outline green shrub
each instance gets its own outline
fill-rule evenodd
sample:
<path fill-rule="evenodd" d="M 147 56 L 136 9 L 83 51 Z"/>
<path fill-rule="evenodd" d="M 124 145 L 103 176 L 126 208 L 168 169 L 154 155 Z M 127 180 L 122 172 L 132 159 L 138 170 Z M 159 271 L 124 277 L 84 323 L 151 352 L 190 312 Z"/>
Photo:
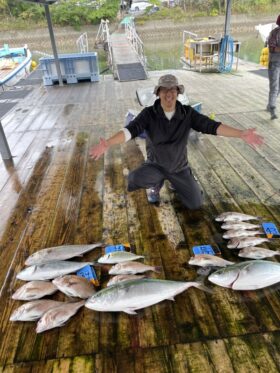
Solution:
<path fill-rule="evenodd" d="M 213 8 L 210 12 L 210 16 L 214 16 L 214 17 L 219 15 L 219 11 L 218 10 L 214 8 L 214 10 Z"/>
<path fill-rule="evenodd" d="M 97 4 L 88 0 L 61 0 L 61 1 L 50 6 L 50 11 L 53 24 L 64 26 L 70 25 L 77 29 L 81 26 L 87 24 L 98 24 L 103 18 L 111 20 L 116 18 L 119 7 L 119 0 L 108 0 L 98 9 L 94 6 Z M 9 8 L 13 17 L 20 18 L 25 22 L 30 21 L 36 22 L 45 20 L 45 16 L 44 7 L 38 4 L 33 4 L 15 1 L 16 0 L 9 0 Z M 0 23 L 3 29 L 3 22 Z"/>

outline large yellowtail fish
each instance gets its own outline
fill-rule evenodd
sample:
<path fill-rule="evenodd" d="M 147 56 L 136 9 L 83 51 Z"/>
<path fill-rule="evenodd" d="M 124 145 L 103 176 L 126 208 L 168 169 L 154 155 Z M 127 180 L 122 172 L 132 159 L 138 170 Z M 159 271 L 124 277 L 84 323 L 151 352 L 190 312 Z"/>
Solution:
<path fill-rule="evenodd" d="M 184 291 L 191 287 L 196 287 L 207 292 L 211 291 L 200 282 L 182 282 L 165 280 L 151 279 L 136 280 L 122 282 L 104 289 L 98 292 L 86 301 L 86 307 L 96 311 L 111 312 L 124 312 L 128 314 L 136 314 L 136 310 L 151 306 L 165 300 L 174 300 L 174 297 Z"/>
<path fill-rule="evenodd" d="M 256 260 L 248 261 L 241 263 L 236 264 L 220 269 L 211 274 L 208 278 L 209 281 L 217 285 L 235 290 L 252 290 L 261 289 L 272 285 L 280 282 L 280 263 L 270 261 Z"/>

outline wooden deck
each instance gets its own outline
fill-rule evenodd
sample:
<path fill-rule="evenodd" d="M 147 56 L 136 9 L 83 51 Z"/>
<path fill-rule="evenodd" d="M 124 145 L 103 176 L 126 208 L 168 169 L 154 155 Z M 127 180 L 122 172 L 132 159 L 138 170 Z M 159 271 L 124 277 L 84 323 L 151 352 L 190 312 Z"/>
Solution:
<path fill-rule="evenodd" d="M 14 323 L 9 321 L 10 313 L 22 303 L 11 300 L 11 295 L 22 283 L 14 277 L 23 267 L 26 256 L 45 247 L 66 244 L 91 243 L 103 240 L 108 244 L 130 241 L 137 253 L 145 255 L 145 263 L 161 265 L 163 269 L 158 278 L 177 280 L 191 280 L 197 278 L 196 269 L 188 265 L 192 246 L 207 243 L 220 246 L 224 258 L 239 261 L 235 251 L 226 250 L 219 224 L 214 221 L 214 216 L 223 211 L 234 210 L 259 215 L 280 226 L 280 120 L 271 121 L 265 110 L 268 92 L 268 80 L 247 70 L 256 70 L 258 66 L 241 64 L 239 72 L 232 74 L 203 74 L 181 70 L 175 72 L 193 100 L 201 101 L 204 114 L 216 113 L 216 118 L 239 128 L 255 127 L 265 138 L 265 145 L 255 151 L 238 140 L 204 136 L 196 143 L 190 143 L 188 150 L 190 163 L 205 192 L 204 209 L 198 213 L 187 211 L 167 188 L 163 188 L 161 207 L 155 207 L 148 204 L 145 191 L 127 193 L 125 175 L 143 161 L 143 140 L 131 141 L 108 152 L 105 157 L 94 163 L 88 156 L 89 148 L 102 136 L 109 136 L 123 126 L 125 115 L 128 109 L 140 109 L 135 99 L 135 88 L 153 86 L 164 72 L 153 72 L 147 81 L 121 83 L 106 75 L 101 82 L 36 88 L 1 120 L 14 156 L 13 164 L 4 164 L 0 159 L 0 278 L 1 290 L 0 313 L 0 372 L 90 372 L 131 373 L 204 372 L 239 373 L 264 372 L 275 373 L 280 371 L 280 308 L 279 285 L 257 291 L 238 292 L 212 285 L 213 295 L 193 288 L 177 296 L 175 302 L 167 301 L 139 311 L 137 317 L 121 313 L 99 313 L 83 308 L 64 327 L 36 335 L 34 322 Z M 97 270 L 103 287 L 108 278 L 106 268 Z M 84 260 L 95 260 L 100 256 L 101 250 L 86 255 Z M 275 240 L 266 247 L 279 249 L 279 240 Z M 67 299 L 61 293 L 52 297 L 61 300 Z"/>

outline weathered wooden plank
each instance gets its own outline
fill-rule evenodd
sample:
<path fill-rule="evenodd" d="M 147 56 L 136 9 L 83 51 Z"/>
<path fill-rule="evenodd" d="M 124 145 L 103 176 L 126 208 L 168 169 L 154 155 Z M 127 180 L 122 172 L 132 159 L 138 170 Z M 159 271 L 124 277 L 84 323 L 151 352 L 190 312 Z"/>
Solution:
<path fill-rule="evenodd" d="M 65 176 L 65 166 L 68 162 L 70 151 L 72 143 L 68 141 L 64 145 L 60 145 L 55 152 L 53 148 L 48 148 L 46 152 L 56 153 L 52 159 L 53 165 L 49 168 L 49 163 L 46 165 L 44 181 L 42 182 L 38 196 L 36 196 L 37 204 L 37 208 L 32 212 L 26 229 L 20 243 L 20 248 L 12 260 L 10 272 L 8 272 L 7 283 L 3 290 L 3 294 L 2 299 L 9 299 L 10 296 L 20 284 L 14 279 L 14 274 L 21 270 L 26 256 L 41 248 L 45 247 L 50 224 L 57 204 L 57 200 L 61 191 L 61 184 Z M 9 359 L 12 359 L 18 348 L 17 344 L 19 340 L 23 324 L 10 323 L 8 319 L 12 310 L 19 306 L 19 302 L 10 301 L 7 303 L 1 301 L 1 308 L 6 306 L 5 313 L 1 321 L 1 325 L 5 325 L 8 329 L 5 334 L 6 342 L 2 345 L 4 356 L 6 351 L 9 351 Z M 2 241 L 5 245 L 5 235 L 9 241 L 11 233 L 16 236 L 16 229 L 21 229 L 20 226 L 11 225 L 4 236 Z M 35 323 L 28 323 L 30 332 L 26 335 L 34 337 Z M 7 272 L 3 265 L 10 265 L 9 261 L 2 260 L 3 266 L 3 274 Z M 32 177 L 36 180 L 39 176 L 36 166 Z M 31 192 L 29 198 L 34 198 Z M 6 248 L 12 249 L 11 244 Z M 30 202 L 30 206 L 35 204 Z M 5 259 L 9 257 L 5 254 Z M 22 223 L 26 220 L 23 218 Z M 11 250 L 10 254 L 14 253 Z"/>
<path fill-rule="evenodd" d="M 132 373 L 153 372 L 167 373 L 170 372 L 182 373 L 189 372 L 206 372 L 232 373 L 236 371 L 245 372 L 262 372 L 267 371 L 275 373 L 279 371 L 279 363 L 271 351 L 277 351 L 272 341 L 273 337 L 275 341 L 275 334 L 254 334 L 242 337 L 235 337 L 227 339 L 217 339 L 201 342 L 186 344 L 179 344 L 154 348 L 141 348 L 125 351 L 125 353 L 118 351 L 109 354 L 105 352 L 100 354 L 86 355 L 78 355 L 74 357 L 24 363 L 5 365 L 0 366 L 0 371 L 6 373 L 14 372 L 23 373 L 31 371 L 38 372 L 42 371 L 47 372 L 86 372 L 101 371 L 105 373 L 110 372 L 115 373 L 123 371 L 128 371 Z"/>
<path fill-rule="evenodd" d="M 87 150 L 86 144 L 78 141 L 76 137 L 76 143 L 65 178 L 63 185 L 62 197 L 58 202 L 52 226 L 48 239 L 48 245 L 57 246 L 61 244 L 70 243 L 74 242 L 74 236 L 81 195 L 82 183 L 85 166 L 85 154 Z M 66 198 L 62 198 L 65 194 Z"/>
<path fill-rule="evenodd" d="M 230 162 L 224 158 L 222 154 L 213 147 L 212 142 L 210 144 L 210 140 L 205 138 L 203 141 L 203 146 L 200 147 L 200 150 L 209 161 L 212 167 L 215 171 L 219 177 L 227 187 L 231 195 L 238 201 L 240 206 L 244 205 L 244 211 L 260 216 L 268 218 L 273 211 L 276 209 L 273 207 L 263 205 L 256 194 L 255 188 L 251 189 L 249 185 L 233 170 L 232 170 Z M 225 139 L 216 139 L 219 141 L 223 141 Z M 277 218 L 277 217 L 274 212 L 274 217 Z M 276 196 L 272 197 L 276 199 Z"/>
<path fill-rule="evenodd" d="M 261 169 L 265 170 L 260 174 L 257 168 L 261 165 L 257 162 L 259 157 L 257 159 L 255 156 L 255 162 L 250 164 L 247 159 L 248 159 L 248 152 L 242 155 L 242 149 L 239 151 L 235 150 L 228 141 L 219 141 L 218 144 L 215 140 L 215 144 L 217 144 L 217 148 L 223 155 L 235 172 L 240 175 L 242 179 L 254 192 L 261 202 L 268 202 L 272 204 L 278 204 L 279 202 L 278 189 L 280 181 L 280 176 L 279 170 L 270 170 L 270 165 L 266 162 Z M 212 144 L 214 143 L 213 139 L 209 138 Z M 244 167 L 240 167 L 241 163 Z M 229 151 L 225 152 L 226 148 Z M 270 182 L 266 181 L 270 179 Z M 251 149 L 248 150 L 250 153 Z"/>
<path fill-rule="evenodd" d="M 13 256 L 15 247 L 17 247 L 19 241 L 26 226 L 26 218 L 28 221 L 29 212 L 28 208 L 34 205 L 43 180 L 44 175 L 46 170 L 50 163 L 51 159 L 52 153 L 51 149 L 46 149 L 36 166 L 34 170 L 34 177 L 28 183 L 25 189 L 21 194 L 21 196 L 15 212 L 10 218 L 9 228 L 3 237 L 1 242 L 2 246 L 1 257 L 1 269 L 0 282 L 2 285 L 10 262 Z"/>
<path fill-rule="evenodd" d="M 46 246 L 57 246 L 61 244 L 74 242 L 75 225 L 77 220 L 77 212 L 80 201 L 81 189 L 81 182 L 83 179 L 85 150 L 85 143 L 78 143 L 76 137 L 76 143 L 71 158 L 62 186 L 62 191 L 57 202 L 55 214 L 51 223 Z M 27 349 L 25 345 L 17 351 L 17 358 L 21 361 L 26 361 L 45 357 L 52 358 L 56 357 L 57 351 L 58 343 L 64 343 L 64 352 L 73 350 L 75 346 L 75 338 L 76 322 L 75 318 L 79 318 L 77 314 L 73 319 L 70 320 L 67 326 L 68 334 L 65 338 L 65 330 L 60 333 L 59 329 L 52 330 L 44 335 L 35 335 L 34 331 L 24 338 L 29 340 Z M 63 197 L 64 195 L 68 197 L 65 200 Z"/>

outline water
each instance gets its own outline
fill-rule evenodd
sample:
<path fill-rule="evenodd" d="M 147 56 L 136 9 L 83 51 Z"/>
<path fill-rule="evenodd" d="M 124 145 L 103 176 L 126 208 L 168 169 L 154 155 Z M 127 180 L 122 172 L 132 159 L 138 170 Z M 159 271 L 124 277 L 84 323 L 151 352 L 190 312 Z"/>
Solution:
<path fill-rule="evenodd" d="M 182 40 L 183 39 L 179 38 L 174 40 L 163 40 L 149 41 L 151 40 L 144 41 L 144 46 L 145 54 L 147 58 L 148 69 L 151 70 L 178 69 L 183 68 L 179 58 L 183 56 L 183 45 Z M 256 32 L 250 32 L 252 33 L 234 34 L 234 39 L 240 41 L 241 41 L 241 46 L 239 56 L 242 59 L 252 62 L 259 63 L 260 54 L 263 47 L 263 42 L 261 38 L 257 36 Z"/>
<path fill-rule="evenodd" d="M 179 34 L 178 37 L 166 35 L 166 38 L 161 37 L 161 40 L 145 40 L 143 37 L 144 47 L 144 51 L 147 58 L 148 70 L 158 70 L 179 69 L 183 68 L 180 59 L 184 54 L 182 38 Z M 241 45 L 239 57 L 247 61 L 259 63 L 260 54 L 263 47 L 263 43 L 260 37 L 257 37 L 257 32 L 248 32 L 246 33 L 236 33 L 233 35 L 235 40 L 241 41 Z M 76 41 L 78 35 L 73 35 L 66 40 L 61 36 L 57 36 L 57 43 L 59 47 L 59 53 L 73 53 L 77 52 Z M 94 50 L 98 53 L 99 66 L 100 72 L 107 73 L 112 73 L 107 70 L 107 60 L 105 51 L 101 49 Z M 52 54 L 50 43 L 45 43 L 38 45 L 30 40 L 28 44 L 32 50 L 38 50 Z M 33 59 L 37 62 L 42 55 L 33 54 Z M 93 43 L 90 43 L 89 49 L 93 51 Z M 92 35 L 88 41 L 92 42 Z"/>

